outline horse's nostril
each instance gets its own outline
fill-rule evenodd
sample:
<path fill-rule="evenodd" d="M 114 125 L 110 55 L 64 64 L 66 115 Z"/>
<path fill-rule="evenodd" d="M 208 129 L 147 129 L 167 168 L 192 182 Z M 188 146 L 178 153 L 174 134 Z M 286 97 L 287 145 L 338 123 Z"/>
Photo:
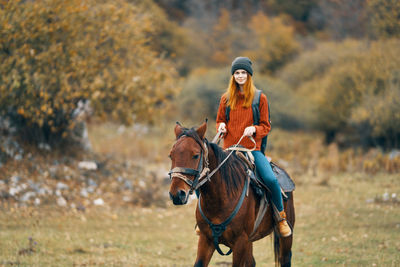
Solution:
<path fill-rule="evenodd" d="M 186 204 L 186 199 L 187 195 L 185 191 L 183 190 L 178 190 L 176 194 L 175 195 L 170 192 L 169 193 L 170 198 L 176 206 L 177 205 L 181 205 Z"/>
<path fill-rule="evenodd" d="M 178 192 L 178 196 L 182 199 L 184 199 L 186 196 L 186 192 L 182 190 L 179 190 Z"/>

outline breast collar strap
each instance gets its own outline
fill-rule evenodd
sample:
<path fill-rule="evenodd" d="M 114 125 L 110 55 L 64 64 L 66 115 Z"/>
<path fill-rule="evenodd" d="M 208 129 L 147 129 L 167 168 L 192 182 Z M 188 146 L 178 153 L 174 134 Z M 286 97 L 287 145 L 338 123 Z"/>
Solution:
<path fill-rule="evenodd" d="M 231 248 L 226 254 L 222 252 L 221 248 L 219 246 L 219 238 L 236 215 L 240 209 L 244 201 L 249 184 L 249 180 L 245 178 L 245 182 L 242 193 L 235 208 L 227 219 L 223 222 L 219 224 L 215 224 L 210 221 L 205 215 L 201 207 L 201 195 L 199 195 L 198 206 L 199 211 L 204 220 L 205 220 L 211 229 L 212 230 L 212 234 L 214 246 L 220 255 L 225 256 L 229 255 L 233 252 Z"/>

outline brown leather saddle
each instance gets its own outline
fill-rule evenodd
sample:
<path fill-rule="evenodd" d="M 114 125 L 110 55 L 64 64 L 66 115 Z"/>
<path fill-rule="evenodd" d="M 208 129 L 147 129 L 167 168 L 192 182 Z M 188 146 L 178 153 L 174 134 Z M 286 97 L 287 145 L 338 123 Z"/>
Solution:
<path fill-rule="evenodd" d="M 295 184 L 289 175 L 284 169 L 274 162 L 270 160 L 271 167 L 280 185 L 282 194 L 284 200 L 290 199 L 290 193 L 295 190 Z M 256 191 L 260 189 L 269 191 L 268 187 L 264 184 L 262 180 L 257 173 L 256 168 L 254 163 L 254 159 L 251 154 L 246 152 L 236 151 L 236 155 L 241 159 L 252 173 L 249 174 L 252 179 L 252 184 L 255 190 Z M 255 192 L 259 194 L 260 192 Z"/>

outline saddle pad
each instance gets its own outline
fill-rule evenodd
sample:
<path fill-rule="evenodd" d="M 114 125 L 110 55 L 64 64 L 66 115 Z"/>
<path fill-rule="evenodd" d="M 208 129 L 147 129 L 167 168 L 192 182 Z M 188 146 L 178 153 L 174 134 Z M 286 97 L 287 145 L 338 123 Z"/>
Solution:
<path fill-rule="evenodd" d="M 291 192 L 295 190 L 295 185 L 293 181 L 288 174 L 284 169 L 278 166 L 278 165 L 271 161 L 270 164 L 275 175 L 281 187 L 284 192 Z"/>
<path fill-rule="evenodd" d="M 291 192 L 295 190 L 295 185 L 293 181 L 285 170 L 272 161 L 269 161 L 269 162 L 274 173 L 280 185 L 280 186 L 285 193 Z M 258 181 L 260 183 L 264 185 L 262 186 L 266 187 L 263 183 L 262 180 L 255 171 L 254 168 L 254 157 L 253 159 L 249 158 L 249 153 L 244 153 L 241 151 L 236 151 L 236 154 L 243 163 L 250 169 L 252 174 L 251 178 Z"/>

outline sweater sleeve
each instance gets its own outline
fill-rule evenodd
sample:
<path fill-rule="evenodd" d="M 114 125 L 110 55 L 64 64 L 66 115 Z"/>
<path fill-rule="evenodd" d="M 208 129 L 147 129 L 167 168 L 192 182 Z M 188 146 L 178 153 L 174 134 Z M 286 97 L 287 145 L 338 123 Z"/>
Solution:
<path fill-rule="evenodd" d="M 260 104 L 259 108 L 260 112 L 260 118 L 259 125 L 254 125 L 256 129 L 256 132 L 255 136 L 258 140 L 264 137 L 270 132 L 271 128 L 270 121 L 269 123 L 268 101 L 266 95 L 262 93 L 260 97 Z"/>
<path fill-rule="evenodd" d="M 227 124 L 226 117 L 226 99 L 225 95 L 226 94 L 222 95 L 220 101 L 218 110 L 217 114 L 216 123 L 216 128 L 218 132 L 219 125 L 221 122 L 225 122 L 223 123 Z"/>

